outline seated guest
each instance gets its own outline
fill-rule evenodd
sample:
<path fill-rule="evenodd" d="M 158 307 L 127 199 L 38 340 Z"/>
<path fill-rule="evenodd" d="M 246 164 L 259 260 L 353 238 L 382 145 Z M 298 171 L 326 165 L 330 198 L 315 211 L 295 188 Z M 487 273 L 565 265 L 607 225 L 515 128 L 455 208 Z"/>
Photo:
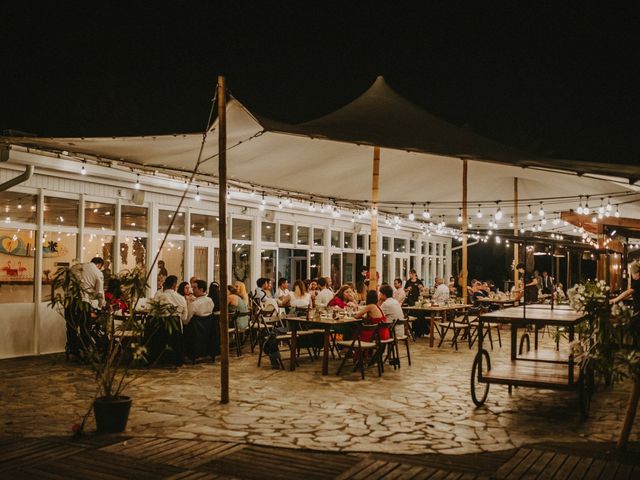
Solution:
<path fill-rule="evenodd" d="M 248 294 L 246 287 L 244 283 L 239 281 L 236 281 L 235 286 L 236 294 L 243 299 L 246 305 L 250 304 L 249 303 L 249 299 Z"/>
<path fill-rule="evenodd" d="M 315 300 L 317 296 L 318 292 L 318 284 L 316 279 L 312 279 L 309 283 L 309 287 L 308 287 L 307 291 L 310 295 L 312 302 L 313 305 L 315 305 Z"/>
<path fill-rule="evenodd" d="M 366 306 L 359 311 L 353 316 L 356 318 L 361 318 L 366 317 L 366 324 L 371 325 L 381 323 L 386 323 L 387 319 L 381 308 L 378 304 L 378 294 L 374 289 L 367 292 Z M 374 340 L 374 332 L 370 330 L 365 330 L 361 332 L 360 339 L 362 341 L 370 342 Z M 390 338 L 390 333 L 388 327 L 381 327 L 379 330 L 379 336 L 380 340 L 386 340 Z"/>
<path fill-rule="evenodd" d="M 391 322 L 404 319 L 404 314 L 401 305 L 393 296 L 393 290 L 391 286 L 385 284 L 380 287 L 379 300 L 382 311 L 386 317 L 388 322 Z M 395 329 L 396 336 L 405 336 L 405 325 L 396 325 Z"/>
<path fill-rule="evenodd" d="M 448 289 L 449 287 L 450 295 L 455 296 L 457 295 L 457 290 L 455 278 L 452 275 L 449 280 Z"/>
<path fill-rule="evenodd" d="M 358 303 L 364 304 L 366 302 L 367 288 L 368 280 L 365 285 L 365 281 L 359 281 L 356 285 L 355 292 L 357 304 Z"/>
<path fill-rule="evenodd" d="M 254 298 L 260 303 L 264 305 L 270 305 L 277 310 L 279 307 L 271 292 L 272 285 L 270 278 L 260 278 L 257 282 L 257 287 L 254 294 Z"/>
<path fill-rule="evenodd" d="M 306 290 L 303 282 L 299 280 L 294 283 L 294 289 L 292 294 L 290 298 L 290 306 L 299 310 L 308 308 L 311 302 L 311 296 Z"/>
<path fill-rule="evenodd" d="M 178 293 L 183 296 L 188 303 L 194 300 L 195 298 L 193 295 L 190 283 L 186 282 L 181 282 L 178 287 L 177 290 Z"/>
<path fill-rule="evenodd" d="M 227 299 L 229 308 L 228 312 L 230 317 L 237 313 L 240 314 L 248 314 L 248 309 L 247 304 L 245 303 L 243 298 L 239 296 L 236 288 L 230 285 L 226 288 L 228 288 L 228 295 Z M 237 325 L 238 329 L 243 330 L 247 328 L 249 323 L 249 315 L 239 315 L 237 318 Z"/>
<path fill-rule="evenodd" d="M 444 284 L 444 280 L 438 276 L 435 280 L 435 284 L 436 286 L 435 291 L 432 297 L 432 301 L 438 304 L 443 304 L 447 302 L 450 298 L 450 294 L 449 287 Z"/>
<path fill-rule="evenodd" d="M 562 283 L 558 283 L 555 288 L 556 298 L 558 300 L 564 300 L 566 299 L 566 295 L 564 291 L 563 285 Z"/>
<path fill-rule="evenodd" d="M 476 305 L 479 303 L 479 299 L 482 298 L 488 297 L 488 293 L 482 288 L 482 284 L 480 281 L 476 280 L 472 283 L 472 298 L 473 300 Z"/>
<path fill-rule="evenodd" d="M 318 286 L 320 290 L 316 297 L 316 305 L 322 307 L 326 307 L 334 297 L 334 294 L 330 287 L 326 277 L 320 277 L 318 280 Z"/>
<path fill-rule="evenodd" d="M 333 297 L 329 302 L 327 306 L 332 307 L 337 307 L 343 309 L 347 307 L 347 305 L 351 304 L 355 305 L 354 298 L 354 293 L 348 285 L 343 285 Z"/>
<path fill-rule="evenodd" d="M 207 286 L 205 280 L 196 280 L 193 294 L 195 298 L 189 305 L 187 319 L 184 323 L 187 325 L 194 316 L 205 317 L 212 314 L 214 309 L 214 303 L 207 295 Z"/>
<path fill-rule="evenodd" d="M 280 307 L 286 307 L 290 305 L 291 293 L 287 286 L 289 286 L 287 278 L 280 278 L 278 281 L 278 287 L 276 297 L 277 302 Z"/>
<path fill-rule="evenodd" d="M 208 293 L 209 298 L 211 298 L 215 308 L 220 306 L 220 287 L 218 282 L 211 282 Z"/>
<path fill-rule="evenodd" d="M 177 312 L 180 317 L 181 322 L 184 324 L 188 323 L 187 317 L 188 313 L 187 308 L 187 303 L 184 297 L 177 293 L 178 280 L 175 275 L 169 275 L 165 280 L 162 291 L 158 291 L 153 299 L 158 302 L 174 305 L 177 307 Z"/>
<path fill-rule="evenodd" d="M 396 278 L 394 281 L 393 298 L 401 305 L 403 304 L 406 298 L 406 292 L 403 287 L 403 283 L 401 278 Z"/>
<path fill-rule="evenodd" d="M 191 287 L 191 290 L 194 290 L 196 282 L 199 279 L 195 276 L 193 276 L 189 279 L 189 283 Z"/>

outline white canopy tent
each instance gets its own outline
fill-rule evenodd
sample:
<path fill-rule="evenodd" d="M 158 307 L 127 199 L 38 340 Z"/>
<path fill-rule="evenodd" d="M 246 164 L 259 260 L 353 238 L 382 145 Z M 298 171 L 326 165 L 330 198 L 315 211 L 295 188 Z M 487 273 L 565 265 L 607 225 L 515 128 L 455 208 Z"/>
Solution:
<path fill-rule="evenodd" d="M 318 201 L 335 201 L 340 206 L 353 208 L 370 200 L 372 146 L 382 146 L 380 174 L 380 210 L 408 213 L 413 201 L 418 216 L 428 201 L 433 215 L 445 214 L 450 225 L 455 223 L 461 201 L 462 158 L 468 161 L 468 192 L 469 214 L 474 214 L 481 203 L 485 216 L 495 210 L 498 200 L 507 221 L 512 212 L 513 178 L 518 177 L 521 222 L 530 201 L 535 214 L 539 206 L 536 199 L 562 197 L 544 203 L 548 213 L 576 208 L 578 195 L 590 195 L 591 206 L 599 206 L 601 197 L 613 195 L 612 204 L 621 203 L 620 212 L 623 216 L 640 217 L 640 207 L 628 201 L 639 197 L 619 195 L 640 190 L 634 183 L 640 172 L 638 167 L 539 158 L 503 145 L 447 123 L 425 112 L 395 93 L 380 76 L 366 93 L 340 110 L 319 119 L 299 125 L 289 125 L 265 119 L 253 114 L 234 98 L 227 105 L 228 154 L 228 177 L 231 182 L 271 194 L 311 196 Z M 4 138 L 7 143 L 116 160 L 138 167 L 188 172 L 193 168 L 202 140 L 201 133 L 137 137 L 83 138 Z M 217 169 L 217 135 L 210 134 L 205 146 L 200 174 L 215 181 Z"/>

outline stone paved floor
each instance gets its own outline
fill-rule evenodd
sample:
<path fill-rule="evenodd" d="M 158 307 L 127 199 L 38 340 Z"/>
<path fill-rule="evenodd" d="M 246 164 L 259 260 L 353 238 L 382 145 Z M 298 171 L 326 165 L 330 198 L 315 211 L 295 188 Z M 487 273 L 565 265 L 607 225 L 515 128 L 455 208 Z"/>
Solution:
<path fill-rule="evenodd" d="M 492 385 L 484 408 L 475 408 L 470 398 L 469 387 L 470 369 L 475 351 L 463 347 L 457 352 L 448 347 L 430 349 L 425 339 L 411 344 L 413 365 L 409 368 L 405 360 L 399 372 L 387 369 L 380 379 L 371 369 L 363 382 L 357 373 L 336 377 L 337 361 L 330 364 L 331 376 L 321 377 L 319 360 L 311 363 L 304 356 L 297 372 L 271 370 L 267 365 L 257 368 L 255 354 L 231 359 L 231 404 L 219 405 L 219 364 L 201 364 L 174 369 L 154 369 L 136 381 L 129 391 L 134 400 L 128 430 L 131 435 L 246 442 L 261 445 L 359 452 L 424 453 L 433 452 L 457 454 L 506 449 L 545 441 L 615 440 L 624 414 L 629 385 L 621 384 L 612 389 L 600 387 L 594 398 L 590 419 L 582 422 L 578 411 L 576 393 L 520 388 L 509 397 L 506 387 Z M 90 372 L 83 366 L 66 363 L 62 355 L 0 360 L 0 431 L 9 435 L 37 436 L 67 433 L 86 409 L 94 390 Z M 507 338 L 502 349 L 492 352 L 492 362 L 508 357 L 509 347 Z M 640 439 L 640 429 L 636 421 L 631 440 Z"/>

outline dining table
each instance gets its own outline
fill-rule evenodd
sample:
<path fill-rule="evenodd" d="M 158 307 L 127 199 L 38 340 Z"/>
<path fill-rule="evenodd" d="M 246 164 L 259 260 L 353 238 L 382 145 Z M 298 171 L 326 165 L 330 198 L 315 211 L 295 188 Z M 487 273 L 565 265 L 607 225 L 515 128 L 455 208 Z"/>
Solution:
<path fill-rule="evenodd" d="M 519 300 L 510 298 L 500 298 L 482 297 L 477 299 L 478 302 L 482 304 L 497 305 L 500 309 L 504 308 L 508 306 L 514 306 L 518 304 Z"/>
<path fill-rule="evenodd" d="M 363 318 L 359 319 L 349 315 L 350 316 L 324 316 L 307 318 L 306 316 L 288 316 L 283 319 L 290 324 L 291 336 L 291 344 L 290 371 L 294 371 L 296 366 L 297 348 L 296 348 L 298 333 L 301 326 L 313 329 L 315 328 L 322 329 L 324 334 L 322 365 L 322 375 L 328 375 L 329 354 L 332 328 L 342 325 L 352 325 L 364 322 Z"/>
<path fill-rule="evenodd" d="M 443 305 L 432 304 L 424 305 L 402 306 L 403 310 L 418 312 L 426 312 L 430 313 L 430 321 L 429 344 L 430 348 L 434 346 L 435 336 L 434 332 L 435 330 L 435 320 L 438 313 L 446 313 L 461 310 L 466 310 L 474 305 L 469 304 L 453 303 L 455 304 Z"/>

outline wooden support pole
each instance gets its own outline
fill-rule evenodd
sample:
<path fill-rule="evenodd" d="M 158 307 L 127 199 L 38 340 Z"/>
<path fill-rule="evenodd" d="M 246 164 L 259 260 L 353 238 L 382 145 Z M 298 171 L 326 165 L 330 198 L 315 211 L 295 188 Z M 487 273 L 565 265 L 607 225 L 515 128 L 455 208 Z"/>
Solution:
<path fill-rule="evenodd" d="M 227 216 L 226 212 L 227 190 L 226 145 L 226 82 L 224 76 L 218 76 L 218 104 L 219 154 L 218 158 L 219 168 L 219 224 L 220 246 L 220 304 L 219 308 L 220 314 L 219 322 L 221 351 L 221 371 L 220 375 L 221 383 L 221 403 L 225 404 L 229 402 L 229 346 L 228 323 L 227 290 Z"/>
<path fill-rule="evenodd" d="M 518 237 L 519 227 L 519 220 L 518 197 L 518 178 L 514 176 L 514 197 L 513 232 L 514 236 Z M 519 262 L 519 246 L 517 242 L 514 242 L 514 250 L 513 257 L 514 265 L 513 276 L 514 286 L 517 290 L 518 286 L 518 272 L 515 267 Z"/>
<path fill-rule="evenodd" d="M 379 192 L 380 148 L 374 146 L 373 157 L 373 161 L 371 209 L 371 221 L 370 244 L 369 279 L 369 290 L 377 290 L 377 270 L 378 244 L 378 202 Z"/>
<path fill-rule="evenodd" d="M 463 215 L 462 230 L 462 269 L 461 267 L 462 274 L 462 302 L 467 304 L 468 266 L 468 220 L 467 197 L 467 187 L 468 167 L 468 163 L 466 159 L 463 159 L 462 191 L 462 205 Z"/>

